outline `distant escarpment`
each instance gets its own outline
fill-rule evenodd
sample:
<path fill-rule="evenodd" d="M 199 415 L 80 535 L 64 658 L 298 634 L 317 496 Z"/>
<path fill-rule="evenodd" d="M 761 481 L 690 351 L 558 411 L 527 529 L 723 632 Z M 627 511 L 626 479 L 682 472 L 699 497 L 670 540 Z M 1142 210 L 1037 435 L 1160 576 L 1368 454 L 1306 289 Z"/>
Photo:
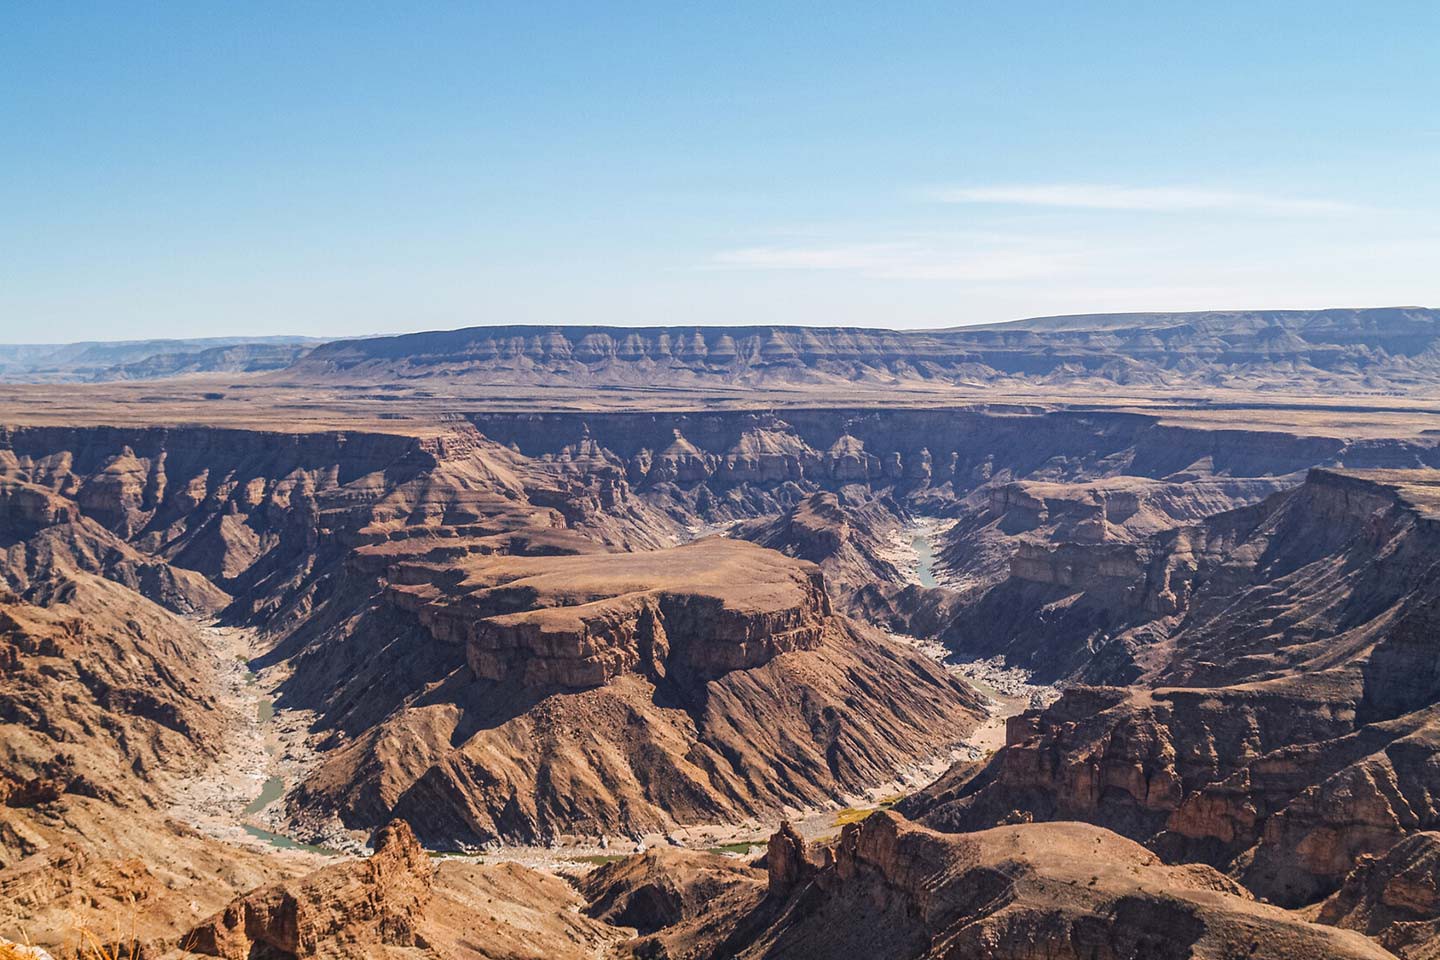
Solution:
<path fill-rule="evenodd" d="M 1061 317 L 940 330 L 897 330 L 774 326 L 631 328 L 591 326 L 490 326 L 321 344 L 275 377 L 280 380 L 368 383 L 460 378 L 495 384 L 611 385 L 724 388 L 853 383 L 881 386 L 941 384 L 1109 382 L 1131 385 L 1264 385 L 1273 389 L 1320 388 L 1331 392 L 1397 390 L 1432 382 L 1440 366 L 1440 313 L 1423 307 L 1381 309 L 1134 314 Z"/>
<path fill-rule="evenodd" d="M 318 341 L 301 337 L 237 337 L 51 344 L 0 345 L 0 382 L 39 383 L 60 383 L 155 379 L 195 373 L 249 373 L 282 369 L 304 355 Z"/>

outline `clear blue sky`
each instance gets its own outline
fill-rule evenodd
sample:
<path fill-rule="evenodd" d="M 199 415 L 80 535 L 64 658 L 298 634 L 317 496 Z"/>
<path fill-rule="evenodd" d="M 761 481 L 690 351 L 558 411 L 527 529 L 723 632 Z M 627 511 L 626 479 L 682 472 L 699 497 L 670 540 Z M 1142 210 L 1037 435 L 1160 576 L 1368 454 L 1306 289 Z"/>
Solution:
<path fill-rule="evenodd" d="M 8 3 L 0 14 L 0 342 L 287 333 L 333 336 L 493 323 L 771 323 L 940 326 L 1074 311 L 1440 303 L 1440 3 L 712 3 Z"/>

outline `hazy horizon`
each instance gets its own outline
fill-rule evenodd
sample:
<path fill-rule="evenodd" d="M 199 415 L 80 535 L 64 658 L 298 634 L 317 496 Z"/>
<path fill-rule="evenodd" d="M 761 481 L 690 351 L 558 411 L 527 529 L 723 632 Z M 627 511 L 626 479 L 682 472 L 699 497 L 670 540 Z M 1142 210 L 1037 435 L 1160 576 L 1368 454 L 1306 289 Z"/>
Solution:
<path fill-rule="evenodd" d="M 697 12 L 662 6 L 598 9 L 581 5 L 327 8 L 258 4 L 242 7 L 12 8 L 0 39 L 0 343 L 281 335 L 326 339 L 502 324 L 652 326 L 783 324 L 901 329 L 947 327 L 1065 314 L 1440 304 L 1439 77 L 1431 65 L 1440 7 L 1406 2 L 1371 11 L 1337 3 L 1217 4 L 1187 10 L 1094 5 L 1017 10 L 998 5 L 885 8 L 742 5 Z"/>
<path fill-rule="evenodd" d="M 763 327 L 792 328 L 834 328 L 900 332 L 940 332 L 968 327 L 993 326 L 998 324 L 1092 316 L 1158 315 L 1276 313 L 1303 313 L 1354 310 L 1408 309 L 1434 311 L 1440 308 L 1416 304 L 1378 304 L 1304 308 L 1221 308 L 1190 311 L 1118 311 L 1111 313 L 1078 312 L 1014 318 L 1001 321 L 978 321 L 946 327 L 861 326 L 852 324 L 790 323 L 780 321 L 764 323 L 638 323 L 627 325 L 602 323 L 537 321 L 525 323 L 480 323 L 409 330 L 397 330 L 327 336 L 296 334 L 274 334 L 248 335 L 223 332 L 201 336 L 168 336 L 121 338 L 91 338 L 64 341 L 22 341 L 0 340 L 0 347 L 62 347 L 80 344 L 115 344 L 155 342 L 248 341 L 254 340 L 324 342 L 351 339 L 367 339 L 496 327 L 575 328 L 626 329 L 707 327 L 724 328 Z"/>

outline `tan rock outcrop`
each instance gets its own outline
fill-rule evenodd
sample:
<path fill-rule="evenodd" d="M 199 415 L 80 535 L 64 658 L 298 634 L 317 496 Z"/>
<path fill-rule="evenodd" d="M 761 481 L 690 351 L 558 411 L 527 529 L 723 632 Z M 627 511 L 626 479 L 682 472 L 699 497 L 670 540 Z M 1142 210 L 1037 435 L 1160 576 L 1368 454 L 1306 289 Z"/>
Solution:
<path fill-rule="evenodd" d="M 1323 903 L 1317 915 L 1319 922 L 1364 932 L 1405 960 L 1431 960 L 1440 955 L 1440 833 L 1418 831 L 1394 846 L 1382 857 L 1362 857 L 1339 890 Z"/>
<path fill-rule="evenodd" d="M 690 923 L 644 937 L 628 945 L 634 956 L 648 956 L 661 945 L 673 956 L 752 958 L 794 955 L 815 958 L 872 957 L 884 960 L 1171 960 L 1218 960 L 1238 956 L 1287 960 L 1383 959 L 1391 955 L 1362 936 L 1310 923 L 1303 916 L 1253 901 L 1238 885 L 1206 866 L 1165 866 L 1148 850 L 1107 831 L 1082 824 L 1024 824 L 959 836 L 930 832 L 886 811 L 845 827 L 830 859 L 796 878 L 786 869 L 764 902 L 746 908 L 722 903 L 715 912 L 721 921 L 707 928 Z M 789 837 L 777 842 L 783 850 L 795 846 Z"/>
<path fill-rule="evenodd" d="M 431 895 L 434 867 L 407 825 L 397 820 L 380 831 L 375 840 L 375 853 L 366 860 L 323 868 L 296 884 L 282 884 L 261 888 L 238 899 L 183 938 L 182 946 L 191 952 L 233 960 L 242 960 L 267 952 L 290 957 L 355 956 L 377 946 L 426 946 L 419 926 Z"/>
<path fill-rule="evenodd" d="M 621 932 L 581 914 L 584 903 L 574 889 L 558 877 L 508 863 L 490 865 L 438 862 L 428 856 L 403 821 L 395 821 L 376 834 L 374 854 L 369 859 L 331 864 L 297 879 L 262 887 L 238 898 L 180 940 L 184 953 L 248 960 L 263 956 L 294 958 L 390 958 L 398 955 L 437 958 L 480 956 L 502 960 L 587 960 L 603 953 Z"/>

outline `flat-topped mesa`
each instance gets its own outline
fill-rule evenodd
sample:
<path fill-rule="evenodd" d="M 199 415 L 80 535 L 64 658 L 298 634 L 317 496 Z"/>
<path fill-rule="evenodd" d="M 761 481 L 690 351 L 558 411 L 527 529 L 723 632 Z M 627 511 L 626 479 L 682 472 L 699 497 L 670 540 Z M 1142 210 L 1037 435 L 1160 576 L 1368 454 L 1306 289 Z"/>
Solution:
<path fill-rule="evenodd" d="M 413 611 L 436 640 L 464 645 L 470 669 L 476 678 L 547 689 L 597 687 L 624 673 L 708 679 L 735 670 L 757 667 L 783 653 L 816 648 L 832 613 L 819 567 L 745 542 L 711 539 L 667 550 L 605 555 L 464 558 L 459 569 L 409 565 L 399 569 L 388 593 L 400 607 Z"/>
<path fill-rule="evenodd" d="M 592 326 L 492 326 L 333 342 L 320 345 L 285 369 L 262 379 L 279 384 L 316 382 L 398 384 L 443 378 L 447 384 L 471 382 L 530 386 L 653 385 L 733 388 L 776 383 L 890 389 L 1005 381 L 1039 384 L 1098 380 L 1128 384 L 1252 385 L 1258 381 L 1333 392 L 1373 392 L 1379 382 L 1402 390 L 1435 370 L 1436 310 L 1404 307 L 1315 311 L 1258 311 L 1056 317 L 944 330 L 897 330 L 767 326 L 636 328 Z"/>

